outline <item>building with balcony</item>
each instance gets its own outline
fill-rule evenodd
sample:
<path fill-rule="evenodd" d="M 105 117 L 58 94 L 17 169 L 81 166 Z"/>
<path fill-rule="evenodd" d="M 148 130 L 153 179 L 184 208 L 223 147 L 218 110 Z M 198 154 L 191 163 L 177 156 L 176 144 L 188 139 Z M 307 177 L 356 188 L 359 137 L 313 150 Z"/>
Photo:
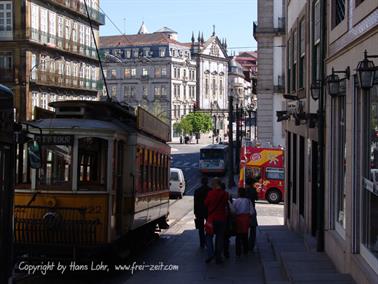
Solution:
<path fill-rule="evenodd" d="M 258 21 L 253 24 L 253 35 L 258 43 L 258 61 L 257 84 L 257 102 L 258 106 L 257 111 L 257 138 L 261 143 L 275 146 L 284 145 L 284 134 L 282 130 L 282 123 L 276 121 L 276 111 L 281 110 L 283 102 L 283 96 L 282 98 L 284 83 L 283 77 L 284 71 L 284 49 L 286 22 L 285 11 L 285 0 L 265 0 L 263 1 L 258 1 Z"/>
<path fill-rule="evenodd" d="M 378 2 L 374 0 L 327 0 L 304 1 L 290 0 L 287 5 L 288 19 L 286 41 L 286 102 L 288 119 L 285 123 L 286 145 L 285 167 L 286 177 L 285 222 L 291 229 L 301 233 L 308 244 L 316 244 L 316 249 L 325 251 L 340 272 L 350 274 L 357 283 L 378 283 L 378 153 L 377 141 L 378 77 Z"/>
<path fill-rule="evenodd" d="M 116 101 L 125 102 L 132 106 L 141 106 L 167 123 L 171 125 L 172 140 L 178 140 L 180 134 L 175 132 L 173 125 L 188 113 L 193 111 L 196 101 L 196 87 L 197 77 L 196 63 L 192 58 L 190 45 L 178 42 L 176 32 L 165 27 L 153 33 L 149 33 L 143 22 L 138 34 L 131 35 L 101 36 L 101 51 L 105 58 L 104 67 L 108 86 L 109 96 Z"/>
<path fill-rule="evenodd" d="M 195 109 L 208 113 L 213 117 L 215 129 L 211 135 L 225 135 L 225 121 L 227 113 L 227 85 L 228 61 L 223 45 L 215 35 L 211 37 L 205 42 L 200 36 L 197 43 L 192 36 L 192 43 L 179 43 L 177 33 L 166 26 L 151 34 L 143 23 L 137 34 L 130 35 L 105 36 L 101 38 L 101 50 L 106 60 L 104 66 L 106 73 L 109 95 L 114 99 L 120 102 L 125 102 L 133 106 L 141 106 L 171 125 L 172 141 L 179 141 L 180 133 L 176 133 L 174 126 L 181 118 Z"/>
<path fill-rule="evenodd" d="M 68 99 L 78 99 L 95 100 L 100 86 L 98 62 L 94 41 L 89 21 L 90 17 L 93 27 L 94 37 L 98 42 L 99 34 L 99 26 L 104 24 L 104 15 L 99 12 L 99 0 L 86 1 L 88 8 L 88 14 L 84 4 L 84 0 L 51 0 L 41 1 L 37 0 L 21 1 L 0 1 L 0 83 L 10 87 L 15 95 L 15 105 L 17 120 L 24 120 L 32 119 L 34 115 L 34 107 L 48 109 L 49 102 Z"/>

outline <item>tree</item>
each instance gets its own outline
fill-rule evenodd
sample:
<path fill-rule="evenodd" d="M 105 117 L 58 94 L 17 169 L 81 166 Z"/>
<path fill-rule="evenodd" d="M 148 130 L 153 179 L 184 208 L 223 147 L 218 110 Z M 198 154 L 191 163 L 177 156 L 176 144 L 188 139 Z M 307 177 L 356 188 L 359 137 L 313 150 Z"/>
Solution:
<path fill-rule="evenodd" d="M 184 118 L 179 122 L 174 124 L 173 126 L 176 132 L 179 133 L 187 134 L 191 134 L 193 131 L 193 130 L 192 126 L 188 120 Z"/>
<path fill-rule="evenodd" d="M 210 115 L 208 114 L 196 112 L 192 112 L 182 118 L 176 129 L 180 130 L 186 134 L 201 133 L 205 133 L 209 132 L 212 128 L 212 120 Z"/>

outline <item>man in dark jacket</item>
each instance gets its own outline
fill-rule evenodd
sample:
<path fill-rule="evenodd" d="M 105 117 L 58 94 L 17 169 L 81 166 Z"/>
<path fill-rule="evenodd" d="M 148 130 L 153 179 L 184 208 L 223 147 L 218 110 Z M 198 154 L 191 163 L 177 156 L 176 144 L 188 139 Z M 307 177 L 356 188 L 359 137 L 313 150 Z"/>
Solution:
<path fill-rule="evenodd" d="M 258 196 L 256 188 L 256 183 L 257 183 L 259 179 L 257 178 L 248 178 L 247 177 L 245 187 L 246 185 L 246 197 L 250 199 L 252 203 L 255 209 L 255 205 L 257 199 L 258 201 Z M 253 251 L 255 246 L 256 240 L 256 228 L 258 224 L 257 223 L 257 218 L 256 214 L 254 214 L 251 219 L 249 237 L 249 251 Z"/>
<path fill-rule="evenodd" d="M 201 186 L 195 190 L 194 197 L 194 209 L 196 228 L 199 231 L 200 247 L 204 249 L 206 242 L 204 230 L 204 222 L 207 217 L 207 209 L 204 203 L 206 197 L 210 189 L 208 185 L 208 179 L 205 175 L 201 180 Z"/>

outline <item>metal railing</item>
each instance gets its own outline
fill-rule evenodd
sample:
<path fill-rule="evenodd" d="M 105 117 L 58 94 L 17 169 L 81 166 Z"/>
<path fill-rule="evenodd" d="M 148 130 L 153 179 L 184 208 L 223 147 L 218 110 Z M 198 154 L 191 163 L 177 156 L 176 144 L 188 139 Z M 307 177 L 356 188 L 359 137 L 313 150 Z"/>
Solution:
<path fill-rule="evenodd" d="M 83 244 L 87 245 L 96 243 L 96 235 L 97 228 L 100 224 L 99 219 L 91 220 L 86 217 L 86 210 L 81 208 L 51 208 L 43 206 L 27 206 L 15 205 L 14 212 L 15 217 L 14 222 L 14 232 L 15 242 L 19 244 L 73 244 L 78 245 Z"/>
<path fill-rule="evenodd" d="M 66 88 L 84 89 L 94 91 L 100 90 L 103 87 L 99 80 L 92 80 L 79 77 L 45 71 L 39 70 L 34 70 L 31 75 L 30 82 L 38 84 L 61 87 Z"/>
<path fill-rule="evenodd" d="M 86 17 L 87 17 L 87 13 L 85 7 L 84 2 L 80 2 L 79 0 L 50 0 L 50 1 L 60 5 L 70 10 L 80 14 Z M 105 15 L 98 10 L 88 6 L 88 11 L 91 19 L 100 25 L 104 25 L 105 23 Z"/>
<path fill-rule="evenodd" d="M 81 44 L 79 41 L 73 41 L 72 39 L 68 39 L 56 36 L 50 34 L 36 29 L 30 28 L 27 32 L 27 36 L 29 39 L 54 48 L 58 48 L 73 53 L 97 59 L 96 48 Z"/>

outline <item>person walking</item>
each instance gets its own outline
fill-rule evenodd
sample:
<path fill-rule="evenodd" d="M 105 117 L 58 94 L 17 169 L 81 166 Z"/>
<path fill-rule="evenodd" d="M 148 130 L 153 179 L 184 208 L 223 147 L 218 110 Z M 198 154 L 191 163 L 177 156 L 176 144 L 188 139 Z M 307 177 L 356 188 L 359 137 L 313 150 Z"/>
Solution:
<path fill-rule="evenodd" d="M 232 213 L 235 215 L 236 231 L 236 238 L 235 242 L 236 250 L 236 255 L 240 257 L 242 249 L 245 255 L 248 254 L 248 231 L 250 226 L 251 218 L 254 212 L 254 208 L 251 201 L 246 197 L 246 192 L 245 188 L 238 188 L 238 198 L 232 203 L 231 208 Z"/>
<path fill-rule="evenodd" d="M 198 229 L 200 244 L 200 248 L 204 248 L 206 244 L 206 241 L 204 229 L 204 224 L 205 220 L 207 217 L 207 209 L 204 202 L 210 189 L 208 185 L 208 178 L 204 175 L 201 180 L 201 186 L 196 189 L 194 195 L 194 207 L 195 223 L 196 229 Z"/>
<path fill-rule="evenodd" d="M 230 255 L 229 253 L 230 239 L 232 232 L 230 231 L 231 227 L 231 218 L 232 216 L 230 206 L 230 202 L 232 203 L 232 198 L 233 197 L 229 196 L 229 200 L 231 201 L 227 203 L 226 210 L 226 225 L 225 227 L 224 238 L 223 253 L 225 258 L 228 259 Z M 226 186 L 224 182 L 221 182 L 221 188 L 225 193 L 226 191 Z"/>
<path fill-rule="evenodd" d="M 256 200 L 258 200 L 258 196 L 256 187 L 257 181 L 258 183 L 258 178 L 248 178 L 246 181 L 246 196 L 251 202 L 253 206 L 254 212 L 254 213 L 251 217 L 250 227 L 249 232 L 249 250 L 253 252 L 254 250 L 255 245 L 256 241 L 256 229 L 258 225 L 257 221 L 257 217 L 255 203 L 256 205 Z"/>
<path fill-rule="evenodd" d="M 208 255 L 206 262 L 207 263 L 211 262 L 214 256 L 217 264 L 223 263 L 221 253 L 224 247 L 224 238 L 226 222 L 227 214 L 227 207 L 229 195 L 221 187 L 221 183 L 219 178 L 214 178 L 212 181 L 212 190 L 210 190 L 205 200 L 205 204 L 207 208 L 208 212 L 207 220 L 205 225 L 207 229 L 206 232 Z M 213 236 L 215 233 L 215 251 L 214 253 Z"/>

